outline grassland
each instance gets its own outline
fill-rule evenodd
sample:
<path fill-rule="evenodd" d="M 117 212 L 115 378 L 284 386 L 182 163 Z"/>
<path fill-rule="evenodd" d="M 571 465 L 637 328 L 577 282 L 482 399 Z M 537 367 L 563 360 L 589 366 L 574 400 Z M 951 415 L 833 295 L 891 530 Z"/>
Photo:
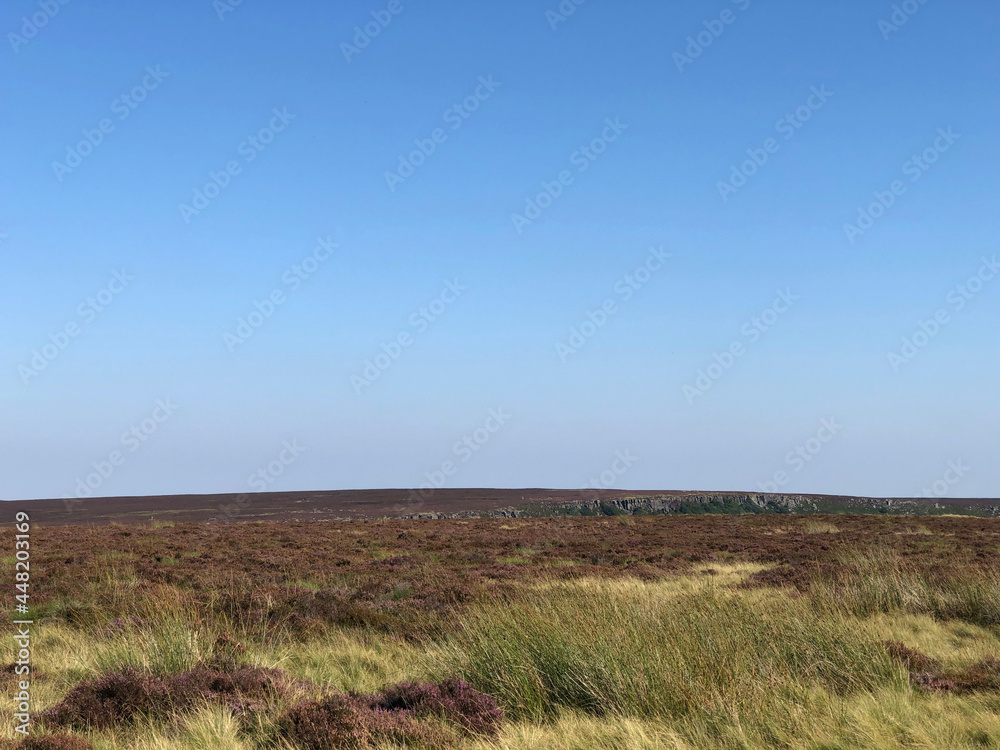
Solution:
<path fill-rule="evenodd" d="M 32 533 L 33 692 L 36 737 L 15 747 L 114 750 L 298 748 L 611 748 L 742 749 L 1000 748 L 1000 519 L 942 517 L 743 515 L 298 523 L 286 522 L 37 528 Z M 13 695 L 13 641 L 5 630 L 0 652 L 0 683 Z M 13 717 L 4 708 L 0 736 L 13 738 Z M 0 568 L 13 581 L 13 559 L 2 558 Z"/>

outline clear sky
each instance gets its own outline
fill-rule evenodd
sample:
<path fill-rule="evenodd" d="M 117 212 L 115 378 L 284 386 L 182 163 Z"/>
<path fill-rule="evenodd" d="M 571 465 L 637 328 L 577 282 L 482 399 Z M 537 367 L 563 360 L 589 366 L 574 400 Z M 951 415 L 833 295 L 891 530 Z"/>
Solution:
<path fill-rule="evenodd" d="M 182 0 L 149 3 L 10 0 L 0 10 L 2 118 L 0 210 L 0 498 L 419 486 L 580 487 L 593 483 L 637 489 L 729 489 L 891 495 L 999 496 L 1000 242 L 1000 7 L 988 0 L 881 2 L 646 1 L 510 2 Z"/>

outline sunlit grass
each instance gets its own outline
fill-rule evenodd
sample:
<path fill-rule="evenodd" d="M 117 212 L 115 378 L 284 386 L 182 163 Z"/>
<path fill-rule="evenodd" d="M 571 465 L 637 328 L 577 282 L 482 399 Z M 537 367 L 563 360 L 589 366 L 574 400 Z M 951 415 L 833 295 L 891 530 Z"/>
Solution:
<path fill-rule="evenodd" d="M 841 693 L 904 685 L 906 679 L 892 662 L 872 629 L 853 619 L 817 614 L 806 602 L 775 591 L 736 592 L 731 585 L 760 566 L 710 567 L 716 575 L 679 576 L 658 582 L 592 579 L 551 584 L 526 590 L 513 599 L 490 598 L 469 613 L 464 630 L 446 650 L 449 666 L 484 691 L 497 696 L 515 717 L 542 721 L 565 709 L 602 716 L 607 714 L 651 718 L 743 716 L 761 717 L 781 702 L 798 700 L 804 690 L 820 687 Z"/>

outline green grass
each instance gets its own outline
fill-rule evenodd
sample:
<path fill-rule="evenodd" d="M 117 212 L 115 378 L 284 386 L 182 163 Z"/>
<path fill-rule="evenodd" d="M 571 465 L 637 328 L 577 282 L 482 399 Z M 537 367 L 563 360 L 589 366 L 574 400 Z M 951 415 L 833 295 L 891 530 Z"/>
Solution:
<path fill-rule="evenodd" d="M 935 574 L 918 569 L 885 549 L 875 548 L 846 554 L 843 559 L 851 568 L 850 573 L 814 582 L 814 601 L 825 611 L 846 610 L 861 618 L 881 613 L 927 614 L 942 620 L 959 620 L 977 625 L 1000 627 L 1000 571 L 993 569 L 974 575 L 966 575 L 952 571 Z"/>
<path fill-rule="evenodd" d="M 889 687 L 902 688 L 906 680 L 871 632 L 858 631 L 856 621 L 817 613 L 807 603 L 779 593 L 751 594 L 729 590 L 731 569 L 720 575 L 689 580 L 693 583 L 587 582 L 562 583 L 520 593 L 515 599 L 489 599 L 468 616 L 464 630 L 449 648 L 449 666 L 484 691 L 499 697 L 515 717 L 538 721 L 552 718 L 565 709 L 597 716 L 613 715 L 649 718 L 763 716 L 780 702 L 795 702 L 811 689 L 824 689 L 836 694 Z"/>
<path fill-rule="evenodd" d="M 1000 634 L 955 620 L 943 624 L 930 615 L 874 614 L 859 616 L 851 608 L 775 590 L 745 591 L 732 586 L 752 569 L 745 566 L 715 566 L 716 576 L 686 576 L 653 583 L 588 579 L 523 589 L 513 596 L 485 598 L 466 618 L 463 629 L 442 652 L 443 671 L 458 672 L 480 688 L 498 697 L 513 720 L 499 748 L 675 748 L 689 750 L 763 750 L 769 748 L 828 750 L 880 750 L 892 748 L 1000 748 L 1000 698 L 994 694 L 938 695 L 920 693 L 910 686 L 905 670 L 887 657 L 885 640 L 903 640 L 956 667 L 1000 653 Z"/>

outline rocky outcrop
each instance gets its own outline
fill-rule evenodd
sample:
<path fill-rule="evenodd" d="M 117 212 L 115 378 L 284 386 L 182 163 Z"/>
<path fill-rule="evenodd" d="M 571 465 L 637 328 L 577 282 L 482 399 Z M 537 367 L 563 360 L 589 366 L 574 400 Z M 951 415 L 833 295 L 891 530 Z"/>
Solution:
<path fill-rule="evenodd" d="M 769 493 L 706 492 L 611 494 L 594 490 L 591 497 L 584 491 L 582 499 L 565 501 L 546 498 L 529 498 L 522 505 L 483 511 L 465 511 L 454 513 L 417 513 L 403 516 L 407 518 L 507 518 L 565 516 L 691 514 L 714 513 L 732 514 L 749 513 L 853 513 L 907 515 L 935 515 L 943 513 L 1000 516 L 1000 506 L 964 505 L 959 501 L 948 501 L 948 505 L 930 499 L 916 498 L 880 498 L 853 496 L 827 496 Z"/>

